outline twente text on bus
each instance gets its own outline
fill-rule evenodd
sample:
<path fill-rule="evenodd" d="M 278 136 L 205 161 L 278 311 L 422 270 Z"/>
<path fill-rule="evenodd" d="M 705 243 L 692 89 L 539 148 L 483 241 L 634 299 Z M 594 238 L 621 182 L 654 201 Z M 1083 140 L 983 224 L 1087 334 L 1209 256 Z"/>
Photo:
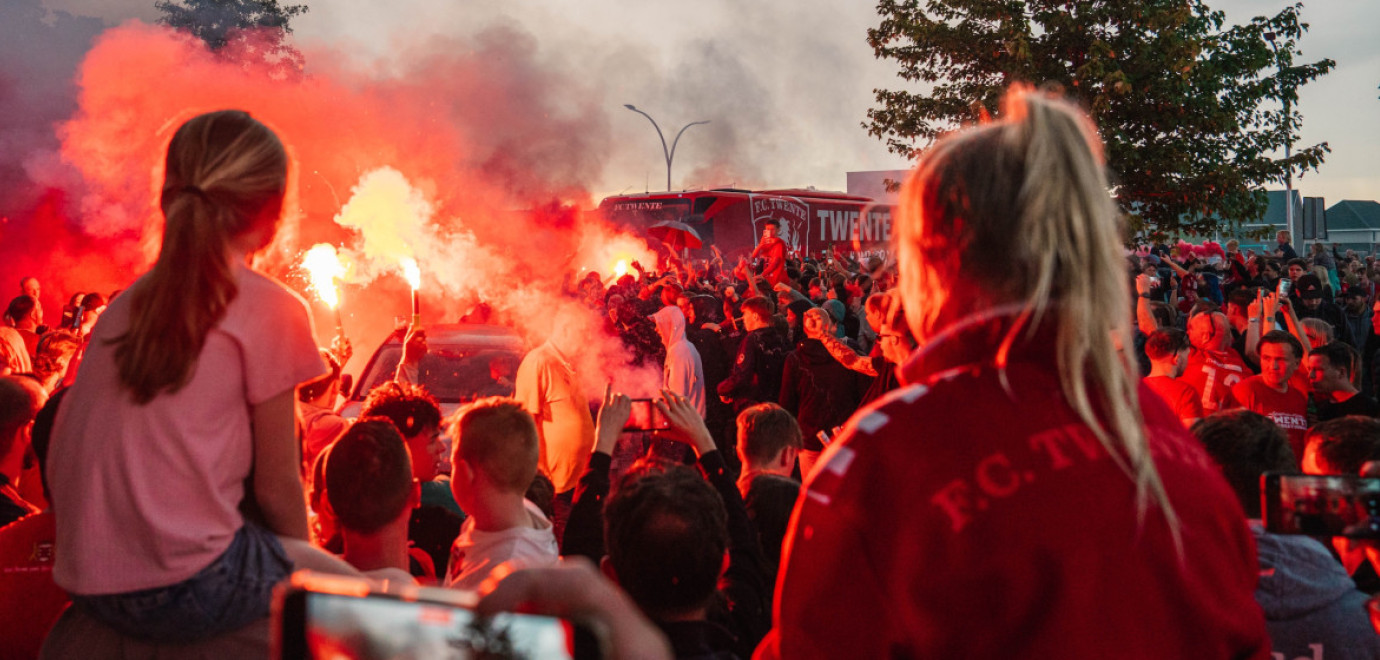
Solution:
<path fill-rule="evenodd" d="M 888 251 L 892 228 L 892 206 L 878 203 L 871 198 L 809 189 L 782 189 L 757 191 L 724 188 L 710 190 L 623 195 L 604 198 L 598 212 L 616 224 L 642 231 L 662 221 L 679 221 L 691 227 L 703 242 L 703 249 L 691 251 L 694 256 L 707 256 L 711 245 L 717 247 L 729 261 L 752 251 L 761 236 L 763 226 L 768 219 L 780 221 L 780 235 L 794 254 L 808 255 L 836 252 L 853 260 L 883 255 Z"/>

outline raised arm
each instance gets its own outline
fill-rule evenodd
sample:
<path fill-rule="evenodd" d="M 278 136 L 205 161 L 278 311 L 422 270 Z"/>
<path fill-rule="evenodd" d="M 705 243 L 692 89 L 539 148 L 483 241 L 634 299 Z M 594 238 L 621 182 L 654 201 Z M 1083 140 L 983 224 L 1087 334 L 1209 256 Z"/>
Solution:
<path fill-rule="evenodd" d="M 631 405 L 628 396 L 612 392 L 611 387 L 606 387 L 604 399 L 599 411 L 596 426 L 596 443 L 585 470 L 579 481 L 561 542 L 562 556 L 583 556 L 596 563 L 606 554 L 603 536 L 602 508 L 610 489 L 611 454 L 630 414 Z"/>
<path fill-rule="evenodd" d="M 1289 299 L 1286 297 L 1276 303 L 1285 316 L 1286 327 L 1290 334 L 1294 336 L 1300 343 L 1303 348 L 1303 354 L 1302 358 L 1306 359 L 1311 352 L 1311 348 L 1309 340 L 1301 325 Z"/>
<path fill-rule="evenodd" d="M 1141 333 L 1148 336 L 1158 329 L 1158 324 L 1150 308 L 1150 295 L 1151 287 L 1150 276 L 1146 274 L 1137 275 L 1135 282 L 1137 297 L 1136 315 L 1138 327 Z"/>
<path fill-rule="evenodd" d="M 770 590 L 765 561 L 758 537 L 734 478 L 728 470 L 721 452 L 717 448 L 702 418 L 686 398 L 668 390 L 663 390 L 661 399 L 655 403 L 670 423 L 668 437 L 693 447 L 703 474 L 724 501 L 729 539 L 727 551 L 728 564 L 720 581 L 720 591 L 728 602 L 728 609 L 743 652 L 749 652 L 770 629 L 770 614 L 766 605 Z"/>
<path fill-rule="evenodd" d="M 394 380 L 400 383 L 420 384 L 420 369 L 421 361 L 428 351 L 425 328 L 410 326 L 404 340 L 403 354 L 395 371 Z"/>
<path fill-rule="evenodd" d="M 871 361 L 867 356 L 857 354 L 844 342 L 835 335 L 833 329 L 836 324 L 830 323 L 828 327 L 821 330 L 814 326 L 807 324 L 805 328 L 807 336 L 820 341 L 832 357 L 842 365 L 851 370 L 869 376 L 876 377 L 878 374 Z"/>
<path fill-rule="evenodd" d="M 1245 342 L 1245 358 L 1252 363 L 1259 364 L 1259 358 L 1257 349 L 1260 337 L 1269 330 L 1265 329 L 1266 322 L 1273 322 L 1273 301 L 1267 303 L 1263 292 L 1257 290 L 1257 300 L 1250 305 L 1248 311 L 1249 320 Z"/>

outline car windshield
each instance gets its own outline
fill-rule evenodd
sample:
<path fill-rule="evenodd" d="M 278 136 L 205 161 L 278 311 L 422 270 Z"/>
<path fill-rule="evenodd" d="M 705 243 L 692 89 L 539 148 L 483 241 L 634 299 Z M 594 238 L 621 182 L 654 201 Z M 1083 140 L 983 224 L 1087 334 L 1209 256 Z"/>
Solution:
<path fill-rule="evenodd" d="M 495 349 L 467 349 L 432 345 L 422 360 L 419 381 L 440 403 L 462 403 L 489 396 L 511 396 L 514 391 L 513 383 L 521 355 L 514 351 Z M 363 387 L 357 391 L 361 400 L 375 387 L 391 379 L 401 357 L 402 348 L 400 344 L 390 344 L 380 348 L 376 358 L 363 378 Z"/>

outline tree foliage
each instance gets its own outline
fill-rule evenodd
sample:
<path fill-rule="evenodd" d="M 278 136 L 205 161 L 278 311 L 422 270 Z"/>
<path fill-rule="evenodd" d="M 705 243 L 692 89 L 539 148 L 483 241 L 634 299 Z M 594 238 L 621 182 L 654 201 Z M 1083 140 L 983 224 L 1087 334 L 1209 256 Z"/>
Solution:
<path fill-rule="evenodd" d="M 277 0 L 159 0 L 154 6 L 163 14 L 158 23 L 179 30 L 186 31 L 207 44 L 210 50 L 269 65 L 275 73 L 288 74 L 302 70 L 303 59 L 298 51 L 286 42 L 285 36 L 291 33 L 290 20 L 308 11 L 307 5 L 283 5 Z"/>
<path fill-rule="evenodd" d="M 1264 215 L 1266 183 L 1283 182 L 1287 172 L 1318 168 L 1329 149 L 1326 143 L 1294 148 L 1290 159 L 1275 158 L 1296 135 L 1302 119 L 1297 102 L 1297 89 L 1336 66 L 1330 59 L 1296 65 L 1297 40 L 1309 27 L 1300 21 L 1301 3 L 1286 7 L 1273 17 L 1257 17 L 1243 25 L 1226 25 L 1224 12 L 1210 10 L 1201 0 L 879 0 L 880 26 L 867 32 L 876 56 L 897 61 L 901 78 L 926 91 L 875 90 L 878 106 L 868 112 L 868 132 L 887 141 L 890 150 L 914 159 L 942 134 L 997 112 L 1000 96 L 1011 83 L 1055 84 L 1092 114 L 1105 141 L 1113 190 L 1135 229 L 1157 235 L 1185 233 L 1207 235 L 1222 225 L 1256 220 Z"/>

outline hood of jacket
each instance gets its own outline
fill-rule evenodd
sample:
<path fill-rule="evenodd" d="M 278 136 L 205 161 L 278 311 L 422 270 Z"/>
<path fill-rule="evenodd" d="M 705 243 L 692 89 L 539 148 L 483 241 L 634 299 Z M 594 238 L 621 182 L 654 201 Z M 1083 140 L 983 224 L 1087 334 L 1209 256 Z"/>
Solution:
<path fill-rule="evenodd" d="M 795 349 L 796 355 L 803 365 L 812 367 L 829 365 L 836 362 L 835 358 L 830 354 L 821 341 L 811 338 L 805 338 Z"/>
<path fill-rule="evenodd" d="M 1266 533 L 1258 521 L 1251 521 L 1251 528 L 1256 540 L 1260 572 L 1256 596 L 1267 618 L 1271 620 L 1294 619 L 1325 608 L 1356 591 L 1355 584 L 1338 562 L 1318 540 L 1304 536 Z"/>
<path fill-rule="evenodd" d="M 652 315 L 655 326 L 664 346 L 668 348 L 679 342 L 686 341 L 685 331 L 686 323 L 683 312 L 677 306 L 666 306 Z"/>

